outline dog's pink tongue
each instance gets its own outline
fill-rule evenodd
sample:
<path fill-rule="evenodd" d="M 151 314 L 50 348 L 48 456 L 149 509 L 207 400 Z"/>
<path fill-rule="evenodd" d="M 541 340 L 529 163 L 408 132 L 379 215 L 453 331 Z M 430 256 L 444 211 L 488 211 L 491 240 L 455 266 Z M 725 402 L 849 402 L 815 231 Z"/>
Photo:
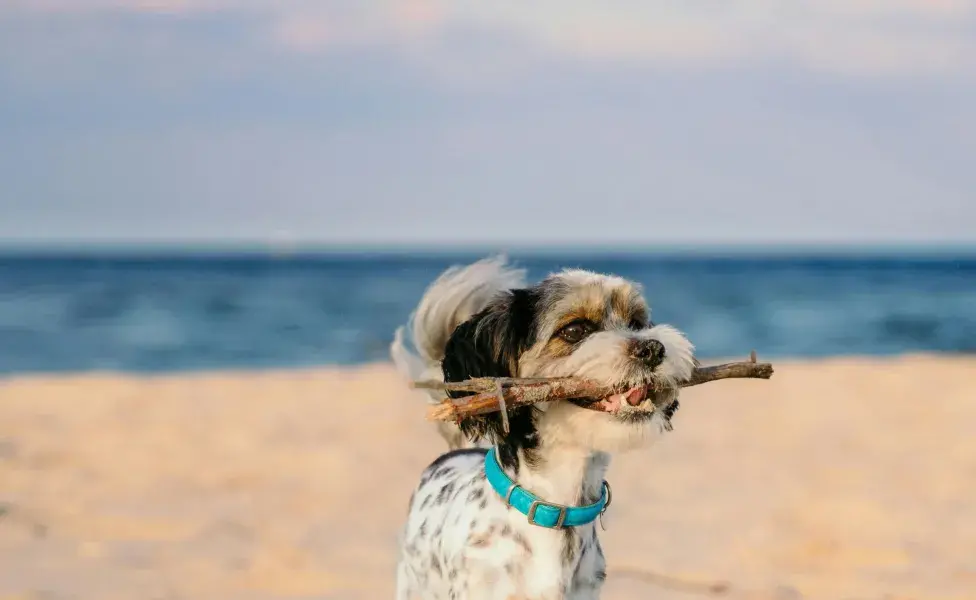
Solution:
<path fill-rule="evenodd" d="M 640 387 L 632 389 L 626 393 L 625 398 L 626 402 L 632 406 L 638 406 L 644 399 L 644 388 Z"/>
<path fill-rule="evenodd" d="M 644 388 L 638 387 L 623 393 L 614 394 L 603 399 L 600 404 L 606 412 L 617 412 L 623 407 L 625 403 L 633 406 L 637 406 L 644 400 Z"/>
<path fill-rule="evenodd" d="M 622 408 L 625 402 L 632 406 L 639 406 L 644 400 L 645 390 L 640 386 L 612 396 L 608 396 L 600 401 L 600 406 L 607 412 L 616 412 Z"/>

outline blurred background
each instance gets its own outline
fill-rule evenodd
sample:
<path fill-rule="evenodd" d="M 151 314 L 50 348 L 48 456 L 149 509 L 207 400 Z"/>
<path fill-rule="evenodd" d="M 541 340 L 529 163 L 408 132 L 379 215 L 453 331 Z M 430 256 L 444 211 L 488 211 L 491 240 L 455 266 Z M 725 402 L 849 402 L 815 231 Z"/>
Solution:
<path fill-rule="evenodd" d="M 976 169 L 976 10 L 967 0 L 604 3 L 334 2 L 231 0 L 7 0 L 0 9 L 0 254 L 0 372 L 101 369 L 156 370 L 384 361 L 394 326 L 404 320 L 427 283 L 445 266 L 504 251 L 539 275 L 562 266 L 583 266 L 632 276 L 646 285 L 656 317 L 688 330 L 705 356 L 740 354 L 752 347 L 767 355 L 884 354 L 916 350 L 968 352 L 976 348 Z"/>
<path fill-rule="evenodd" d="M 3 515 L 66 491 L 117 458 L 132 452 L 137 439 L 122 438 L 82 468 L 68 460 L 50 481 L 38 474 L 66 451 L 67 431 L 85 431 L 79 446 L 105 439 L 136 397 L 194 404 L 257 388 L 274 397 L 372 397 L 407 392 L 384 368 L 394 329 L 405 321 L 427 285 L 448 266 L 503 252 L 537 278 L 562 267 L 581 267 L 628 276 L 644 285 L 655 319 L 686 331 L 704 360 L 747 355 L 785 361 L 897 360 L 894 355 L 927 354 L 940 366 L 976 351 L 976 7 L 972 0 L 792 0 L 550 2 L 228 0 L 3 0 L 0 4 L 0 377 L 0 480 L 10 481 Z M 186 410 L 120 426 L 134 436 L 151 424 L 190 444 L 184 475 L 219 469 L 200 458 L 221 434 L 270 452 L 253 429 Z M 877 383 L 895 362 L 864 366 L 860 399 L 905 398 L 904 437 L 934 366 L 910 366 L 896 382 Z M 385 547 L 372 584 L 312 580 L 300 593 L 331 590 L 340 598 L 388 596 L 393 552 Z M 367 459 L 369 436 L 347 440 L 341 427 L 309 437 L 309 453 L 354 444 L 322 469 Z M 905 489 L 938 489 L 943 495 L 907 510 L 916 515 L 956 515 L 970 488 L 915 481 Z M 293 367 L 323 367 L 332 379 L 251 386 L 249 377 Z M 0 561 L 0 596 L 72 579 L 73 569 L 29 572 L 5 589 Z M 931 393 L 961 425 L 972 389 L 961 384 Z M 63 554 L 17 544 L 1 546 L 28 565 L 57 564 Z M 111 374 L 169 376 L 167 391 L 103 382 Z M 429 444 L 403 460 L 402 496 L 438 443 L 430 434 Z M 367 564 L 373 550 L 341 559 L 320 549 L 308 569 Z M 976 479 L 976 449 L 932 452 L 954 457 L 953 469 Z M 976 572 L 944 574 L 946 597 L 976 588 Z M 119 510 L 143 513 L 166 485 L 146 481 L 146 491 Z M 66 409 L 78 397 L 103 405 L 105 422 Z M 246 379 L 195 385 L 182 374 L 233 372 Z M 124 589 L 111 559 L 105 580 L 99 594 Z M 405 402 L 397 418 L 422 425 L 422 408 Z M 788 397 L 800 386 L 787 370 L 778 393 Z M 825 566 L 819 580 L 855 584 Z M 871 447 L 902 467 L 913 459 Z M 183 423 L 211 423 L 195 439 Z M 172 440 L 146 452 L 149 457 L 172 452 Z M 84 544 L 116 535 L 85 530 Z M 56 510 L 36 522 L 57 531 Z M 285 489 L 260 478 L 249 490 Z M 356 378 L 387 382 L 383 395 Z M 99 501 L 110 499 L 123 492 L 106 486 Z M 869 461 L 863 472 L 889 472 Z"/>

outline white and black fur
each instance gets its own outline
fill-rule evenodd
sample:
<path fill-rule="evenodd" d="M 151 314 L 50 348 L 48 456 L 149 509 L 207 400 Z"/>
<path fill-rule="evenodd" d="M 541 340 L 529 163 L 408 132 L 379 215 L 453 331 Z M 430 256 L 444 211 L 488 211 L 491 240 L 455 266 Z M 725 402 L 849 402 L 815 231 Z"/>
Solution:
<path fill-rule="evenodd" d="M 446 272 L 429 287 L 412 318 L 412 333 L 417 355 L 406 349 L 402 327 L 397 333 L 391 350 L 394 362 L 408 378 L 455 381 L 484 376 L 519 377 L 581 376 L 617 388 L 622 392 L 605 399 L 578 399 L 510 409 L 510 431 L 504 434 L 499 413 L 466 418 L 459 424 L 439 424 L 440 432 L 451 449 L 426 468 L 412 497 L 397 570 L 397 599 L 574 600 L 598 598 L 606 570 L 595 523 L 572 528 L 552 529 L 532 525 L 489 486 L 484 473 L 485 445 L 496 444 L 501 465 L 512 480 L 547 502 L 573 506 L 598 502 L 611 453 L 636 448 L 670 428 L 670 419 L 678 405 L 676 381 L 689 377 L 696 363 L 691 343 L 674 327 L 653 324 L 639 286 L 622 278 L 571 269 L 548 276 L 536 285 L 526 285 L 523 271 L 509 267 L 504 259 L 492 258 Z M 671 384 L 665 393 L 650 393 L 645 386 L 651 382 Z M 441 401 L 440 392 L 430 392 L 429 402 Z"/>

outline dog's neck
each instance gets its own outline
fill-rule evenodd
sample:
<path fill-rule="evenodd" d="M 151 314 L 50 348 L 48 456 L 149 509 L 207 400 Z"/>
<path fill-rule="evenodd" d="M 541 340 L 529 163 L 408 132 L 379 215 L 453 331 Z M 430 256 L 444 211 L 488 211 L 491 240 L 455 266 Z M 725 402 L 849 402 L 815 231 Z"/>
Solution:
<path fill-rule="evenodd" d="M 576 506 L 596 502 L 602 495 L 604 477 L 610 461 L 610 455 L 576 446 L 569 446 L 553 442 L 544 443 L 530 451 L 520 450 L 516 453 L 517 465 L 503 466 L 504 470 L 518 485 L 547 502 L 569 506 Z"/>

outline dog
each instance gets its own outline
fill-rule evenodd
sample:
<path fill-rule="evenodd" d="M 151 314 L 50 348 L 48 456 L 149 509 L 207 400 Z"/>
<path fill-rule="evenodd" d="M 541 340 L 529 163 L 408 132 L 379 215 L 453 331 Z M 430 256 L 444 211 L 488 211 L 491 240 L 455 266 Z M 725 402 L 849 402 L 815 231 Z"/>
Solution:
<path fill-rule="evenodd" d="M 396 330 L 390 353 L 398 369 L 411 380 L 434 379 L 451 382 L 477 377 L 545 377 L 578 376 L 609 386 L 617 392 L 606 398 L 577 398 L 509 409 L 507 432 L 498 412 L 436 425 L 449 448 L 424 470 L 410 500 L 406 524 L 401 534 L 396 586 L 396 599 L 467 599 L 578 600 L 598 598 L 607 570 L 595 527 L 613 498 L 605 477 L 611 454 L 642 447 L 671 429 L 671 419 L 678 406 L 678 382 L 689 377 L 697 364 L 692 343 L 673 326 L 653 323 L 640 285 L 620 277 L 571 268 L 551 274 L 532 286 L 526 283 L 524 270 L 511 267 L 504 257 L 491 257 L 469 265 L 448 269 L 428 287 L 406 327 Z M 430 391 L 426 401 L 441 402 L 446 393 Z M 405 333 L 412 333 L 413 351 L 409 349 Z"/>

